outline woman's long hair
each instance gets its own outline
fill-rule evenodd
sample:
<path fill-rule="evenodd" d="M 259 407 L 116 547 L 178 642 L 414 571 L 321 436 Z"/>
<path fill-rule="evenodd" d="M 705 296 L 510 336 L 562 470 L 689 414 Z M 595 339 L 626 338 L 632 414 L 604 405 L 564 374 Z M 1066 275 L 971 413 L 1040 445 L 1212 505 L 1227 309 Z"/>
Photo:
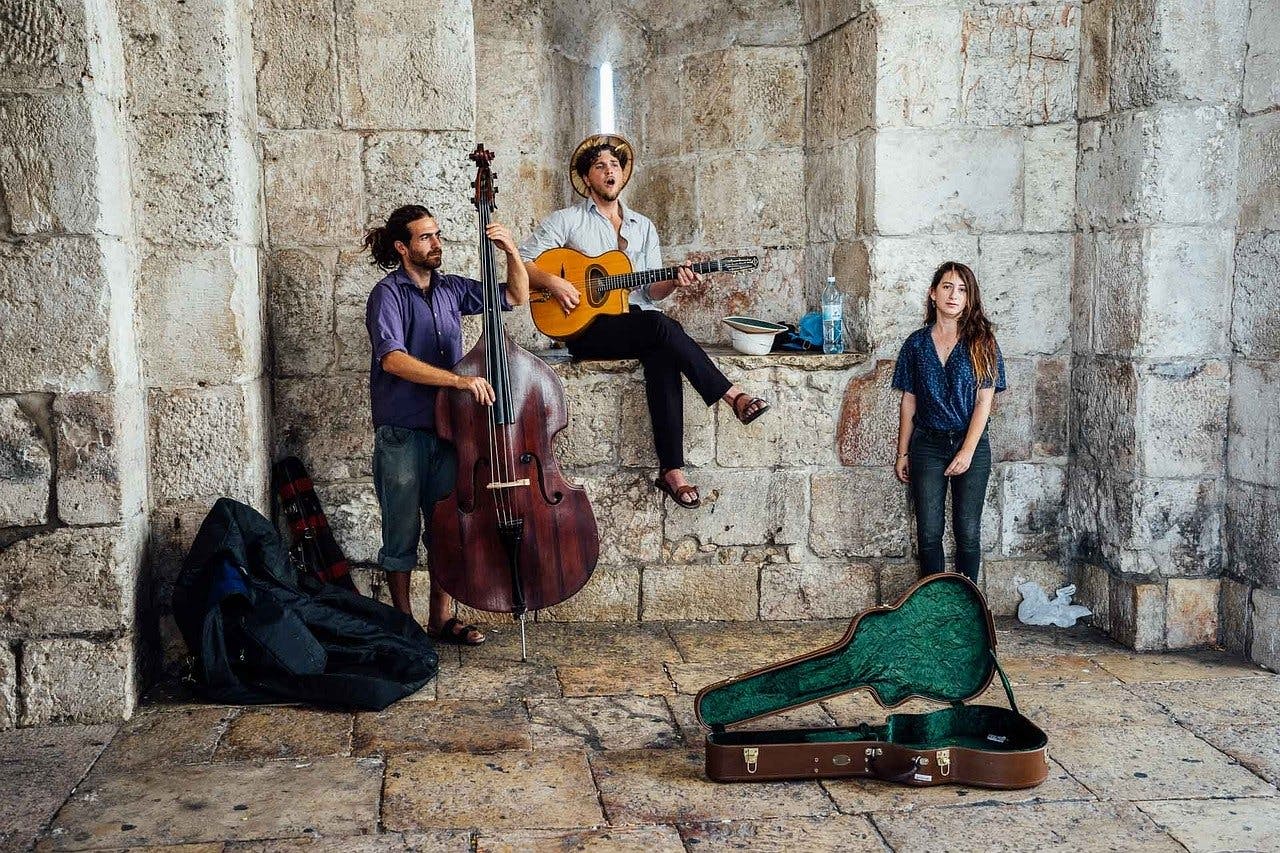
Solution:
<path fill-rule="evenodd" d="M 984 313 L 977 279 L 971 268 L 963 263 L 945 260 L 934 272 L 925 305 L 925 321 L 928 326 L 934 324 L 937 319 L 937 307 L 931 298 L 946 273 L 955 272 L 966 286 L 966 301 L 965 308 L 958 321 L 960 340 L 966 344 L 980 389 L 987 382 L 994 384 L 997 377 L 996 356 L 996 343 L 992 324 Z"/>
<path fill-rule="evenodd" d="M 410 204 L 399 207 L 391 213 L 385 226 L 379 226 L 367 231 L 362 244 L 371 252 L 371 263 L 387 270 L 396 269 L 401 263 L 401 258 L 394 245 L 397 240 L 409 245 L 410 237 L 407 225 L 425 217 L 434 217 L 429 209 L 420 205 Z"/>

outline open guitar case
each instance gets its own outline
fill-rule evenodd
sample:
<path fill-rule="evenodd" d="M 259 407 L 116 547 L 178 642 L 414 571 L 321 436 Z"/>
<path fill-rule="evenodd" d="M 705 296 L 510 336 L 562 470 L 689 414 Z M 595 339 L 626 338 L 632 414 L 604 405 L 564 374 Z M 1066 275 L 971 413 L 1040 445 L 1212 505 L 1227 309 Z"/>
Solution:
<path fill-rule="evenodd" d="M 1018 712 L 1011 687 L 996 658 L 994 622 L 980 590 L 963 575 L 940 572 L 918 581 L 894 605 L 869 608 L 856 616 L 838 643 L 704 687 L 695 698 L 696 719 L 708 732 L 706 739 L 706 772 L 710 779 L 723 782 L 852 777 L 867 777 L 914 786 L 957 784 L 1006 789 L 1035 787 L 1048 777 L 1047 738 L 1043 731 Z M 914 697 L 945 703 L 948 707 L 922 714 L 891 714 L 885 723 L 829 728 L 762 730 L 738 727 L 744 723 L 860 689 L 867 689 L 881 706 L 891 709 Z M 1010 707 L 964 704 L 984 692 L 998 673 Z"/>

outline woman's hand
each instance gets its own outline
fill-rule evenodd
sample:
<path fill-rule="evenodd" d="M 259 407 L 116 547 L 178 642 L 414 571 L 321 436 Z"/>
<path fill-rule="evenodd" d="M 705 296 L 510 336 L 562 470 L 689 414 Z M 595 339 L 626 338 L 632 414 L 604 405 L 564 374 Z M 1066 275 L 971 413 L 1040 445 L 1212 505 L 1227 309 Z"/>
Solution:
<path fill-rule="evenodd" d="M 910 474 L 909 458 L 905 453 L 898 456 L 894 467 L 897 479 L 903 483 L 908 483 Z"/>
<path fill-rule="evenodd" d="M 962 447 L 951 462 L 944 472 L 944 476 L 956 476 L 965 473 L 969 468 L 971 464 L 974 451 L 966 448 Z"/>

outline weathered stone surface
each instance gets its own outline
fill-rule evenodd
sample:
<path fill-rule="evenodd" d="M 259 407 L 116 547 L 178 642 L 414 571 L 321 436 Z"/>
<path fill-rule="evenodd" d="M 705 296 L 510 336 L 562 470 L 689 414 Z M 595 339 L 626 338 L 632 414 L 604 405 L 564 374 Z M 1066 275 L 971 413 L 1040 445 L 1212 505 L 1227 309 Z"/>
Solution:
<path fill-rule="evenodd" d="M 181 773 L 166 765 L 132 769 L 126 773 L 91 774 L 54 820 L 49 846 L 55 850 L 157 844 L 172 844 L 303 836 L 305 831 L 327 835 L 355 835 L 376 832 L 382 762 L 369 759 L 320 758 L 306 762 L 265 762 L 182 768 Z M 174 803 L 186 805 L 175 812 Z"/>
<path fill-rule="evenodd" d="M 336 7 L 341 122 L 345 128 L 421 128 L 470 131 L 475 121 L 474 34 L 469 5 L 465 0 L 442 0 L 405 9 L 393 0 L 341 0 Z M 401 98 L 386 98 L 386 92 L 402 92 Z M 421 69 L 431 69 L 425 85 Z"/>
<path fill-rule="evenodd" d="M 232 708 L 198 706 L 171 708 L 161 706 L 146 709 L 123 725 L 95 765 L 98 772 L 126 773 L 133 769 L 157 765 L 181 766 L 210 763 L 216 746 L 236 712 Z"/>
<path fill-rule="evenodd" d="M 290 0 L 268 0 L 254 4 L 253 39 L 257 72 L 256 91 L 259 116 L 264 126 L 276 128 L 315 127 L 327 128 L 337 125 L 337 58 L 334 7 L 326 0 L 311 0 L 301 3 Z"/>
<path fill-rule="evenodd" d="M 350 373 L 331 377 L 281 379 L 275 382 L 274 419 L 276 427 L 277 457 L 288 454 L 300 456 L 316 481 L 353 479 L 371 476 L 374 431 L 368 406 L 368 374 Z"/>
<path fill-rule="evenodd" d="M 1249 585 L 1225 576 L 1221 581 L 1221 591 L 1218 610 L 1219 628 L 1217 641 L 1230 653 L 1247 659 L 1249 642 L 1250 600 L 1251 589 Z"/>
<path fill-rule="evenodd" d="M 622 696 L 532 700 L 528 702 L 534 750 L 583 747 L 593 750 L 607 750 L 670 747 L 678 743 L 679 735 L 669 708 L 661 697 Z"/>
<path fill-rule="evenodd" d="M 904 561 L 884 562 L 880 564 L 879 571 L 877 604 L 893 604 L 913 584 L 920 579 L 920 570 L 917 559 L 910 558 Z"/>
<path fill-rule="evenodd" d="M 128 262 L 122 245 L 76 237 L 20 243 L 0 243 L 0 351 L 24 354 L 21 358 L 11 357 L 0 360 L 0 388 L 33 390 L 93 390 L 107 387 L 114 381 L 116 368 L 112 360 L 115 338 L 110 292 L 112 279 L 129 280 Z"/>
<path fill-rule="evenodd" d="M 1076 563 L 1073 581 L 1077 588 L 1073 601 L 1088 607 L 1092 612 L 1090 619 L 1092 625 L 1104 631 L 1109 631 L 1110 573 L 1103 567 L 1093 563 Z"/>
<path fill-rule="evenodd" d="M 1016 234 L 1012 235 L 987 235 L 980 238 L 980 255 L 975 271 L 982 286 L 984 307 L 996 328 L 1003 355 L 1056 354 L 1065 350 L 1068 339 L 1068 301 L 1072 279 L 1072 238 L 1068 235 L 1050 234 L 1040 235 Z"/>
<path fill-rule="evenodd" d="M 673 693 L 671 682 L 662 664 L 631 663 L 623 670 L 609 663 L 598 662 L 561 666 L 557 666 L 557 674 L 566 697 L 633 694 L 638 695 L 663 695 Z"/>
<path fill-rule="evenodd" d="M 703 277 L 701 285 L 677 290 L 663 308 L 679 318 L 686 331 L 694 340 L 729 345 L 729 329 L 721 322 L 725 316 L 744 315 L 757 317 L 798 318 L 808 309 L 802 293 L 806 276 L 804 249 L 786 246 L 727 246 L 715 251 L 696 250 L 667 256 L 669 260 L 701 261 L 728 256 L 759 256 L 759 267 L 755 270 L 739 274 L 722 273 Z"/>
<path fill-rule="evenodd" d="M 618 460 L 623 466 L 656 469 L 658 465 L 645 389 L 642 381 L 619 382 L 620 377 L 612 376 L 611 381 L 618 385 L 620 395 L 618 429 Z M 709 465 L 715 459 L 715 411 L 708 407 L 688 383 L 682 381 L 682 403 L 684 411 L 684 458 L 687 466 Z"/>
<path fill-rule="evenodd" d="M 727 155 L 708 156 L 702 160 L 697 177 L 700 198 L 736 198 L 740 203 L 700 209 L 700 225 L 703 241 L 710 246 L 765 245 L 802 245 L 806 230 L 805 217 L 794 215 L 796 200 L 804 198 L 804 156 L 800 147 L 753 152 L 737 152 Z"/>
<path fill-rule="evenodd" d="M 811 242 L 855 239 L 858 235 L 857 205 L 860 183 L 858 164 L 859 144 L 854 140 L 836 142 L 833 147 L 806 151 L 806 212 L 808 219 L 808 237 Z"/>
<path fill-rule="evenodd" d="M 748 40 L 740 34 L 751 33 L 750 43 L 765 45 L 795 45 L 803 43 L 803 23 L 798 3 L 787 3 L 763 9 L 743 0 L 735 0 L 722 6 L 697 6 L 666 0 L 659 2 L 638 4 L 633 7 L 650 32 L 654 49 L 667 54 L 717 49 Z M 611 28 L 618 25 L 607 16 L 601 16 Z M 598 39 L 586 43 L 594 47 Z"/>
<path fill-rule="evenodd" d="M 1277 721 L 1277 708 L 1270 702 L 1280 687 L 1256 666 L 1217 651 L 1186 651 L 1157 654 L 1123 650 L 1093 653 L 1095 662 L 1128 684 L 1135 693 L 1155 699 L 1181 722 L 1188 722 L 1194 726 L 1246 721 L 1268 723 Z M 1245 698 L 1230 691 L 1248 688 L 1250 694 Z"/>
<path fill-rule="evenodd" d="M 1064 468 L 1052 465 L 1011 464 L 1006 467 L 1002 481 L 1001 505 L 1002 509 L 1001 554 L 1008 556 L 1039 554 L 1054 558 L 1060 553 L 1065 501 Z"/>
<path fill-rule="evenodd" d="M 642 593 L 640 617 L 645 621 L 680 620 L 684 621 L 733 620 L 753 620 L 759 614 L 759 567 L 752 562 L 737 565 L 681 565 L 647 566 L 642 573 Z"/>
<path fill-rule="evenodd" d="M 1254 589 L 1251 597 L 1252 609 L 1252 639 L 1250 649 L 1251 659 L 1273 671 L 1280 672 L 1280 594 L 1273 589 Z"/>
<path fill-rule="evenodd" d="M 441 698 L 502 701 L 532 698 L 561 697 L 562 690 L 556 676 L 556 670 L 550 665 L 526 663 L 517 660 L 489 665 L 476 664 L 468 658 L 460 665 L 445 665 L 443 657 L 441 671 L 436 680 Z"/>
<path fill-rule="evenodd" d="M 702 851 L 754 850 L 759 851 L 781 851 L 807 848 L 841 850 L 851 853 L 876 853 L 884 849 L 879 835 L 870 824 L 867 817 L 839 815 L 819 818 L 796 818 L 785 820 L 720 821 L 680 825 L 681 836 L 690 847 Z"/>
<path fill-rule="evenodd" d="M 947 124 L 956 116 L 964 56 L 956 48 L 966 43 L 962 36 L 961 13 L 953 7 L 906 4 L 879 10 L 874 39 L 875 60 L 874 119 L 878 127 L 933 126 Z"/>
<path fill-rule="evenodd" d="M 538 620 L 574 622 L 592 621 L 607 622 L 631 622 L 639 619 L 641 578 L 641 570 L 637 567 L 598 566 L 585 587 L 569 599 L 558 605 L 539 611 Z"/>
<path fill-rule="evenodd" d="M 66 726 L 26 729 L 0 734 L 0 753 L 6 757 L 0 764 L 0 845 L 11 850 L 25 850 L 33 847 L 37 837 L 83 777 L 114 732 L 113 726 Z"/>
<path fill-rule="evenodd" d="M 655 489 L 647 476 L 624 472 L 609 475 L 577 478 L 587 490 L 599 529 L 617 531 L 616 535 L 601 536 L 600 566 L 631 566 L 659 561 L 662 544 L 663 511 L 661 504 L 662 494 Z"/>
<path fill-rule="evenodd" d="M 58 516 L 68 524 L 102 524 L 119 522 L 130 518 L 142 510 L 146 487 L 146 431 L 143 398 L 140 390 L 128 389 L 109 394 L 86 393 L 59 395 L 54 401 L 54 427 L 57 448 Z"/>
<path fill-rule="evenodd" d="M 1076 683 L 1072 682 L 1032 686 L 1022 689 L 1017 694 L 1019 709 L 1024 715 L 1049 731 L 1060 732 L 1077 729 L 1110 731 L 1119 726 L 1139 726 L 1146 727 L 1169 726 L 1170 717 L 1157 702 L 1137 696 L 1123 685 L 1116 683 Z"/>
<path fill-rule="evenodd" d="M 273 248 L 301 245 L 350 245 L 358 240 L 367 217 L 361 165 L 361 138 L 353 134 L 313 131 L 272 131 L 263 136 L 263 175 L 268 229 Z"/>
<path fill-rule="evenodd" d="M 1276 815 L 1274 800 L 1259 798 L 1238 800 L 1159 801 L 1140 803 L 1139 808 L 1188 850 L 1202 851 L 1217 850 L 1265 850 L 1280 847 L 1280 819 Z"/>
<path fill-rule="evenodd" d="M 886 129 L 879 132 L 875 146 L 875 170 L 874 209 L 875 227 L 879 234 L 896 235 L 921 231 L 1006 230 L 1020 227 L 1022 216 L 1021 176 L 1023 148 L 1021 134 L 1008 130 L 962 129 L 944 130 Z"/>
<path fill-rule="evenodd" d="M 627 202 L 637 210 L 643 211 L 652 221 L 664 245 L 673 247 L 697 243 L 698 207 L 695 182 L 687 179 L 696 161 L 693 157 L 672 157 L 655 162 L 647 162 L 635 172 L 627 189 Z"/>
<path fill-rule="evenodd" d="M 1032 407 L 1032 426 L 1033 454 L 1037 457 L 1061 457 L 1066 455 L 1068 412 L 1070 396 L 1069 379 L 1069 361 L 1060 358 L 1036 359 L 1035 366 L 1035 386 Z"/>
<path fill-rule="evenodd" d="M 1206 646 L 1216 643 L 1218 638 L 1220 583 L 1218 579 L 1170 578 L 1166 587 L 1165 615 L 1166 647 L 1172 649 Z"/>
<path fill-rule="evenodd" d="M 310 831 L 300 837 L 270 841 L 233 842 L 223 846 L 221 841 L 208 850 L 195 845 L 183 845 L 176 853 L 224 853 L 228 851 L 244 851 L 248 853 L 297 853 L 301 850 L 310 853 L 381 853 L 390 847 L 408 853 L 433 853 L 437 851 L 464 851 L 472 848 L 475 833 L 468 829 L 439 829 L 420 833 L 390 833 L 380 831 L 365 835 L 321 837 Z"/>
<path fill-rule="evenodd" d="M 275 376 L 318 374 L 326 373 L 335 361 L 335 298 L 333 276 L 337 253 L 331 250 L 305 250 L 286 249 L 271 252 L 266 265 L 265 293 Z"/>
<path fill-rule="evenodd" d="M 419 702 L 398 704 L 380 713 L 361 713 L 356 716 L 352 745 L 356 755 L 388 754 L 429 750 L 442 750 L 452 752 L 489 752 L 530 748 L 529 721 L 524 709 L 517 701 L 443 700 L 435 702 Z"/>
<path fill-rule="evenodd" d="M 242 84 L 240 74 L 248 70 L 248 57 L 238 53 L 247 43 L 247 33 L 240 32 L 241 18 L 228 14 L 223 0 L 190 0 L 180 5 L 126 2 L 120 5 L 120 24 L 130 107 L 134 113 L 213 113 L 237 110 Z"/>
<path fill-rule="evenodd" d="M 1227 545 L 1230 555 L 1232 571 L 1247 580 L 1268 587 L 1280 587 L 1280 566 L 1275 558 L 1280 549 L 1280 490 L 1233 481 L 1229 481 L 1226 492 L 1225 521 Z"/>
<path fill-rule="evenodd" d="M 433 212 L 442 232 L 455 240 L 465 240 L 475 228 L 475 210 L 470 202 L 473 194 L 468 186 L 475 176 L 475 168 L 465 159 L 474 146 L 470 132 L 412 133 L 398 132 L 373 134 L 366 137 L 363 158 L 366 181 L 366 199 L 368 214 L 372 222 L 383 224 L 391 211 L 404 204 L 413 203 L 424 205 Z M 507 171 L 499 159 L 494 165 L 500 191 L 505 185 L 501 178 Z M 446 263 L 453 268 L 453 259 L 446 257 Z M 497 260 L 501 270 L 502 258 L 499 253 Z"/>
<path fill-rule="evenodd" d="M 417 830 L 435 827 L 484 826 L 499 829 L 535 825 L 541 828 L 597 826 L 605 821 L 584 751 L 563 749 L 541 752 L 508 752 L 482 756 L 453 753 L 424 753 L 394 757 L 388 761 L 382 809 L 383 825 L 392 830 Z"/>
<path fill-rule="evenodd" d="M 21 665 L 22 709 L 20 724 L 26 726 L 68 721 L 89 722 L 107 722 L 129 717 L 135 707 L 137 688 L 134 659 L 136 639 L 130 634 L 118 639 L 104 642 L 78 639 L 35 640 L 24 643 Z"/>
<path fill-rule="evenodd" d="M 872 126 L 879 77 L 876 54 L 877 26 L 871 16 L 865 16 L 818 38 L 809 46 L 807 145 L 829 144 L 839 139 L 847 139 L 864 129 Z"/>
<path fill-rule="evenodd" d="M 691 56 L 684 61 L 681 88 L 684 103 L 685 153 L 702 153 L 710 149 L 758 150 L 768 147 L 801 145 L 804 140 L 805 82 L 802 51 L 798 48 L 737 47 Z"/>
<path fill-rule="evenodd" d="M 386 272 L 372 263 L 368 251 L 362 248 L 339 251 L 334 278 L 334 312 L 337 353 L 337 366 L 340 371 L 368 371 L 371 363 L 371 346 L 366 325 L 366 310 L 368 298 L 373 288 Z"/>
<path fill-rule="evenodd" d="M 18 716 L 17 695 L 17 683 L 18 667 L 12 650 L 7 643 L 0 643 L 0 730 L 5 730 L 13 728 L 17 721 Z"/>
<path fill-rule="evenodd" d="M 1185 106 L 1113 114 L 1099 124 L 1081 127 L 1080 164 L 1077 175 L 1080 223 L 1088 228 L 1103 229 L 1126 223 L 1153 224 L 1207 224 L 1228 221 L 1235 207 L 1238 135 L 1223 106 Z M 1238 162 L 1247 162 L 1242 150 Z"/>
<path fill-rule="evenodd" d="M 62 528 L 21 540 L 0 551 L 0 613 L 5 614 L 0 634 L 10 638 L 124 630 L 132 625 L 135 608 L 134 594 L 141 565 L 143 546 L 142 524 L 137 520 L 128 526 L 106 526 L 80 529 Z"/>
<path fill-rule="evenodd" d="M 1110 108 L 1110 57 L 1112 38 L 1111 22 L 1114 0 L 1096 0 L 1081 4 L 1081 19 L 1079 40 L 1080 66 L 1077 99 L 1077 110 L 1080 118 L 1085 119 L 1105 114 Z"/>
<path fill-rule="evenodd" d="M 1235 245 L 1235 273 L 1233 282 L 1231 340 L 1235 351 L 1247 358 L 1280 359 L 1280 291 L 1270 285 L 1280 276 L 1280 234 L 1272 233 L 1242 234 Z"/>
<path fill-rule="evenodd" d="M 1221 473 L 1227 432 L 1225 428 L 1229 389 L 1228 382 L 1230 371 L 1224 362 L 1210 361 L 1154 364 L 1140 368 L 1137 391 L 1139 472 L 1149 477 L 1213 477 Z"/>
<path fill-rule="evenodd" d="M 372 483 L 335 483 L 318 485 L 317 491 L 336 538 L 349 560 L 367 563 L 376 562 L 381 545 L 381 513 Z"/>
<path fill-rule="evenodd" d="M 1074 227 L 1076 202 L 1075 194 L 1076 178 L 1077 128 L 1074 122 L 1027 128 L 1024 143 L 1024 166 L 1023 189 L 1024 228 L 1028 231 L 1069 231 Z"/>
<path fill-rule="evenodd" d="M 890 387 L 895 365 L 893 361 L 877 360 L 868 372 L 861 372 L 848 381 L 844 392 L 836 441 L 836 448 L 840 463 L 847 466 L 860 465 L 892 465 L 897 449 L 899 393 Z"/>
<path fill-rule="evenodd" d="M 1165 641 L 1164 618 L 1164 589 L 1160 584 L 1147 583 L 1124 576 L 1113 575 L 1110 580 L 1110 597 L 1108 608 L 1110 626 L 1109 633 L 1122 643 L 1138 651 L 1144 651 L 1163 648 Z"/>
<path fill-rule="evenodd" d="M 481 833 L 478 837 L 475 849 L 478 853 L 517 853 L 547 849 L 564 849 L 594 853 L 680 853 L 685 849 L 675 827 L 665 826 L 630 828 L 607 828 L 571 831 L 535 830 L 498 834 Z"/>
<path fill-rule="evenodd" d="M 792 657 L 801 651 L 819 648 L 839 640 L 848 625 L 847 619 L 828 622 L 812 622 L 796 624 L 776 622 L 719 622 L 668 626 L 681 658 L 688 662 L 713 664 L 724 666 L 726 661 L 739 672 Z"/>
<path fill-rule="evenodd" d="M 690 536 L 700 547 L 717 546 L 789 545 L 803 541 L 804 531 L 805 475 L 804 471 L 772 471 L 708 468 L 696 472 L 691 478 L 699 487 L 703 506 L 696 512 L 675 508 L 666 510 L 664 532 L 667 543 L 676 543 Z"/>
<path fill-rule="evenodd" d="M 47 518 L 52 467 L 49 448 L 37 423 L 20 407 L 16 398 L 0 396 L 0 527 L 44 524 Z"/>
<path fill-rule="evenodd" d="M 1080 13 L 1074 2 L 1045 5 L 981 6 L 962 11 L 960 34 L 939 46 L 948 54 L 959 43 L 962 73 L 959 86 L 962 97 L 959 114 L 968 123 L 982 125 L 1046 124 L 1074 118 L 1078 72 L 1077 53 Z"/>
<path fill-rule="evenodd" d="M 906 489 L 888 468 L 814 473 L 811 479 L 811 500 L 809 546 L 819 557 L 865 557 L 904 556 L 906 552 L 908 520 Z"/>
<path fill-rule="evenodd" d="M 565 397 L 569 412 L 568 426 L 558 434 L 556 441 L 556 456 L 561 465 L 567 467 L 617 463 L 622 419 L 621 410 L 624 391 L 634 397 L 632 383 L 619 381 L 618 375 L 584 370 L 572 370 L 562 377 L 565 388 Z M 647 424 L 647 410 L 642 405 L 638 414 L 643 414 Z"/>
<path fill-rule="evenodd" d="M 1065 567 L 1056 561 L 1034 560 L 984 560 L 982 567 L 982 580 L 984 593 L 992 613 L 997 616 L 1015 616 L 1023 597 L 1017 586 L 1028 581 L 1034 581 L 1052 598 L 1056 590 L 1067 583 Z"/>
<path fill-rule="evenodd" d="M 151 390 L 149 403 L 150 415 L 151 487 L 155 499 L 161 501 L 185 501 L 227 496 L 252 504 L 259 497 L 266 474 L 265 444 L 266 416 L 261 386 L 255 383 L 169 392 Z"/>
<path fill-rule="evenodd" d="M 215 758 L 220 761 L 314 757 L 350 754 L 352 737 L 352 717 L 345 713 L 325 713 L 308 708 L 273 707 L 245 710 L 232 720 L 219 744 Z"/>
<path fill-rule="evenodd" d="M 1033 404 L 1035 395 L 1034 378 L 1034 361 L 1028 358 L 1004 357 L 1006 388 L 995 396 L 989 423 L 989 439 L 993 462 L 1021 461 L 1032 459 Z"/>
<path fill-rule="evenodd" d="M 1116 516 L 1103 515 L 1104 528 L 1122 534 L 1115 543 L 1126 550 L 1115 557 L 1122 570 L 1146 574 L 1214 576 L 1222 569 L 1221 492 L 1216 481 L 1164 480 L 1143 480 L 1130 482 L 1118 481 L 1111 484 L 1110 499 L 1114 501 Z"/>
<path fill-rule="evenodd" d="M 40 0 L 15 0 L 0 21 L 0 69 L 0 87 L 18 89 L 78 85 L 90 61 L 86 43 L 90 34 L 87 28 L 84 6 L 75 2 L 44 2 Z"/>
<path fill-rule="evenodd" d="M 1200 729 L 1196 732 L 1213 746 L 1234 758 L 1250 770 L 1273 784 L 1280 782 L 1280 726 L 1270 725 L 1242 724 L 1232 726 L 1212 727 Z"/>
<path fill-rule="evenodd" d="M 1246 32 L 1247 53 L 1245 59 L 1243 90 L 1243 106 L 1246 112 L 1259 112 L 1273 106 L 1280 105 L 1280 57 L 1275 49 L 1280 42 L 1280 11 L 1274 0 L 1262 0 L 1252 4 Z"/>
<path fill-rule="evenodd" d="M 1234 480 L 1274 488 L 1280 487 L 1280 364 L 1272 362 L 1237 361 L 1233 367 L 1230 409 L 1230 435 L 1227 452 L 1227 471 Z"/>
<path fill-rule="evenodd" d="M 1108 359 L 1077 358 L 1072 361 L 1070 441 L 1070 451 L 1080 466 L 1097 471 L 1133 472 L 1135 468 L 1135 422 L 1138 379 L 1135 364 Z"/>
<path fill-rule="evenodd" d="M 804 619 L 850 618 L 857 613 L 877 603 L 877 573 L 874 567 L 866 564 L 792 563 L 767 563 L 760 570 L 760 619 Z"/>

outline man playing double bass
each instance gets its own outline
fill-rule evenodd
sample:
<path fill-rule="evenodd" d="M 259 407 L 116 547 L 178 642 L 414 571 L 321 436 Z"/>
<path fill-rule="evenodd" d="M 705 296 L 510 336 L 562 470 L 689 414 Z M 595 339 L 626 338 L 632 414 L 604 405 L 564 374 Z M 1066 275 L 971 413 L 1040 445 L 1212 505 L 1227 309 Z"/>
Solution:
<path fill-rule="evenodd" d="M 382 515 L 382 545 L 379 556 L 395 608 L 411 615 L 410 573 L 417 565 L 419 537 L 428 541 L 433 504 L 455 488 L 456 456 L 452 445 L 435 435 L 435 390 L 442 387 L 468 390 L 479 404 L 492 405 L 495 393 L 485 377 L 456 375 L 449 370 L 462 356 L 461 315 L 483 312 L 482 284 L 474 279 L 441 273 L 442 251 L 440 227 L 430 210 L 419 205 L 405 205 L 392 212 L 385 225 L 373 229 L 363 238 L 373 264 L 390 272 L 375 285 L 366 304 L 366 324 L 371 343 L 370 393 L 375 434 L 373 477 Z M 481 644 L 486 637 L 474 625 L 465 625 L 450 615 L 452 599 L 432 579 L 427 634 L 441 642 L 468 645 Z M 506 255 L 507 281 L 503 296 L 506 310 L 528 299 L 528 277 L 509 230 L 495 222 L 487 227 L 487 237 Z"/>
<path fill-rule="evenodd" d="M 656 303 L 668 297 L 676 288 L 691 286 L 699 280 L 689 267 L 681 267 L 676 279 L 652 283 L 632 292 L 627 314 L 598 316 L 587 328 L 566 343 L 574 358 L 599 359 L 639 358 L 643 366 L 654 441 L 660 468 L 654 485 L 684 508 L 697 508 L 701 503 L 696 487 L 687 483 L 683 471 L 683 400 L 680 379 L 682 373 L 709 406 L 723 399 L 742 423 L 749 423 L 768 409 L 768 403 L 741 390 L 727 378 L 676 321 L 665 315 Z M 575 149 L 569 163 L 571 183 L 583 202 L 550 214 L 520 247 L 520 254 L 528 263 L 551 248 L 570 248 L 592 257 L 619 249 L 627 255 L 635 272 L 662 268 L 658 236 L 651 220 L 622 205 L 619 196 L 631 176 L 634 163 L 633 147 L 617 133 L 588 136 Z M 532 286 L 550 293 L 567 312 L 577 306 L 581 295 L 570 282 L 526 263 Z"/>

